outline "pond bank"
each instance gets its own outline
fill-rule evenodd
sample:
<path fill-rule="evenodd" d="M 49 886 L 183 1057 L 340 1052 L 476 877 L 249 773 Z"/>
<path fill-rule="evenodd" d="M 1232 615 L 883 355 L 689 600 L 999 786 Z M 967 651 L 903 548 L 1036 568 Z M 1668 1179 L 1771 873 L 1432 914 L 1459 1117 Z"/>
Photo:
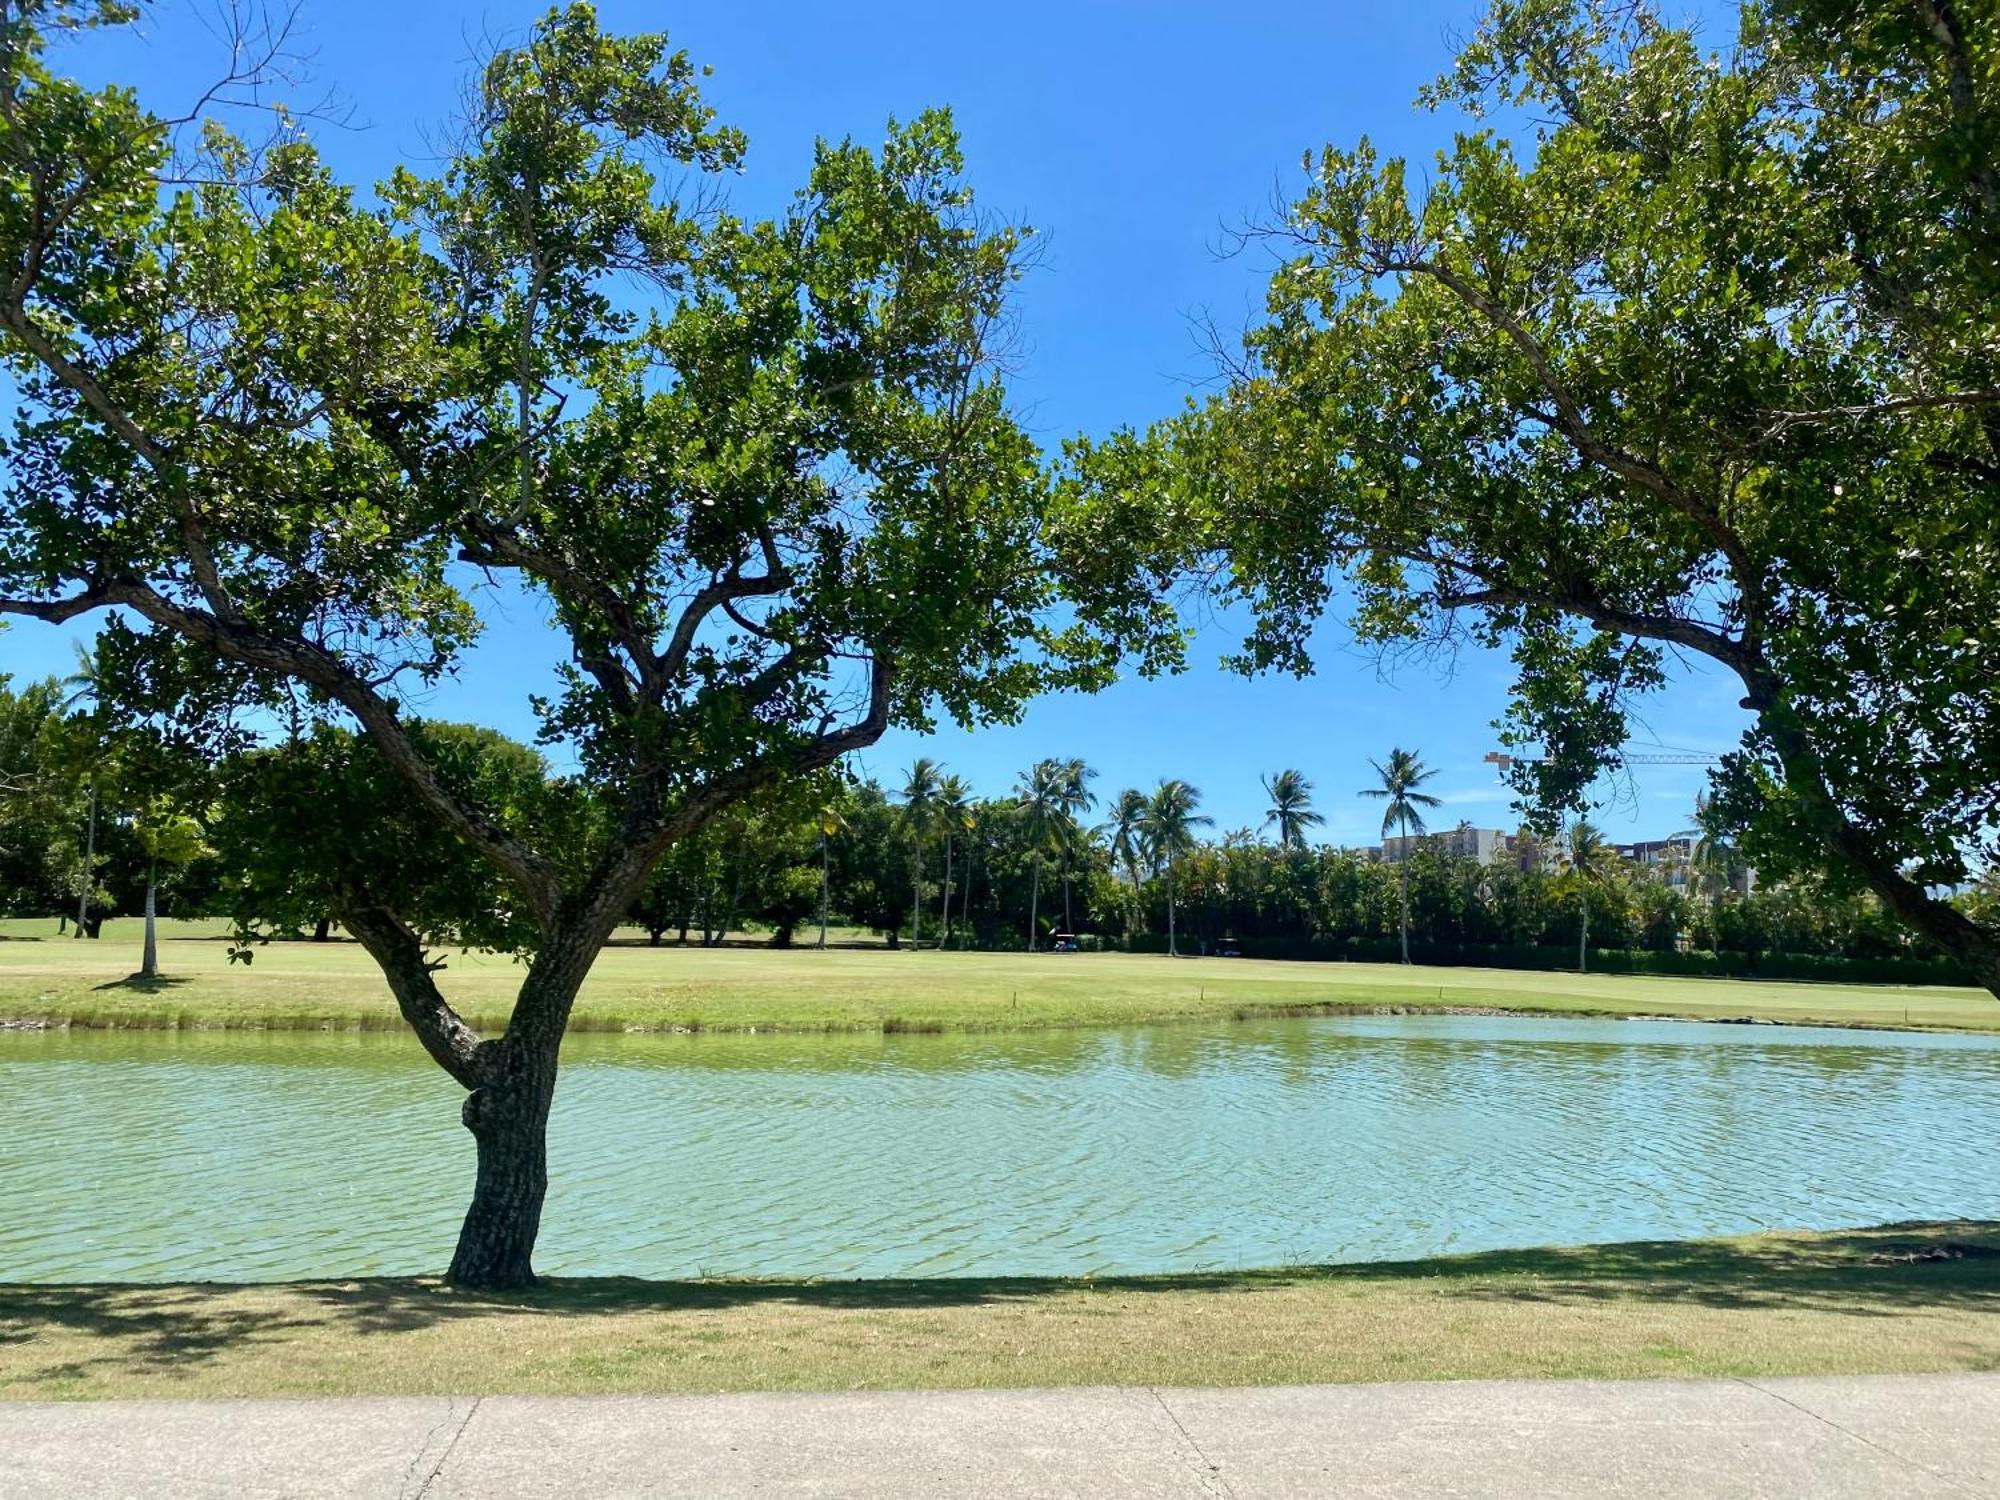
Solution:
<path fill-rule="evenodd" d="M 1497 1252 L 1413 1261 L 1199 1275 L 844 1281 L 679 1281 L 556 1279 L 527 1294 L 459 1293 L 427 1279 L 300 1282 L 278 1285 L 0 1286 L 0 1398 L 29 1399 L 467 1394 L 575 1394 L 1119 1385 L 1224 1386 L 1401 1380 L 1846 1374 L 1992 1369 L 2000 1364 L 2000 1225 L 1959 1221 L 1822 1233 Z"/>
<path fill-rule="evenodd" d="M 698 1017 L 648 1021 L 578 1012 L 567 1029 L 574 1035 L 760 1035 L 785 1036 L 1001 1034 L 1054 1029 L 1083 1029 L 1349 1017 L 1435 1016 L 1540 1019 L 1576 1019 L 1978 1035 L 2000 1032 L 2000 1016 L 1993 1025 L 1920 1024 L 1868 1019 L 1819 1019 L 1748 1014 L 1717 1016 L 1532 1005 L 1374 1004 L 1349 1000 L 1278 1005 L 1230 1007 L 1226 1014 L 1189 1013 L 1179 1007 L 1164 1015 L 1130 1014 L 1010 1023 L 1003 1017 L 949 1021 L 939 1018 L 913 1020 L 888 1015 L 875 1021 L 794 1023 L 781 1019 L 708 1022 Z M 305 1008 L 289 1013 L 205 1012 L 198 1007 L 166 1011 L 104 1011 L 81 1007 L 37 1015 L 0 1016 L 0 1032 L 79 1031 L 200 1031 L 401 1033 L 407 1028 L 400 1015 L 358 1011 L 331 1013 Z M 465 1017 L 477 1029 L 493 1035 L 505 1031 L 507 1016 L 471 1011 Z"/>

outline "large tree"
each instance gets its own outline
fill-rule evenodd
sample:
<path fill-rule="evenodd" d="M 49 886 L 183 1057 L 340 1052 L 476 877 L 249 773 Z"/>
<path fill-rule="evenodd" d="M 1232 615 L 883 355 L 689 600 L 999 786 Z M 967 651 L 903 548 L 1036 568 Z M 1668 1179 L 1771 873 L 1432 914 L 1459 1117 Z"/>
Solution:
<path fill-rule="evenodd" d="M 582 2 L 552 11 L 475 78 L 459 135 L 435 176 L 402 171 L 370 197 L 340 185 L 291 118 L 254 146 L 210 120 L 195 140 L 125 86 L 87 87 L 54 67 L 50 47 L 134 14 L 109 0 L 0 2 L 0 348 L 20 395 L 0 503 L 0 613 L 62 623 L 113 610 L 128 623 L 123 672 L 159 707 L 226 680 L 239 704 L 352 724 L 395 782 L 396 818 L 420 818 L 478 855 L 500 891 L 477 925 L 527 960 L 506 1033 L 482 1037 L 447 1002 L 426 949 L 453 925 L 397 910 L 395 870 L 348 865 L 337 916 L 380 965 L 402 1013 L 431 1058 L 466 1090 L 462 1117 L 477 1143 L 477 1184 L 449 1272 L 459 1284 L 497 1288 L 530 1283 L 560 1040 L 586 971 L 664 853 L 740 800 L 834 762 L 896 725 L 1005 716 L 1046 685 L 1100 683 L 1115 652 L 1089 599 L 1072 599 L 1055 631 L 1047 485 L 1035 446 L 1011 416 L 993 359 L 1023 240 L 975 211 L 949 118 L 925 113 L 872 149 L 824 142 L 790 207 L 761 222 L 730 214 L 716 185 L 746 149 L 701 100 L 695 67 L 660 36 L 608 36 Z M 557 690 L 536 702 L 545 741 L 567 745 L 596 815 L 543 822 L 541 795 L 500 801 L 405 709 L 409 692 L 446 674 L 479 630 L 478 590 L 494 582 L 540 597 L 570 653 Z"/>
<path fill-rule="evenodd" d="M 2000 847 L 2000 126 L 2000 32 L 1991 7 L 1934 0 L 1752 0 L 1734 46 L 1713 57 L 1643 0 L 1497 0 L 1428 104 L 1494 114 L 1510 130 L 1469 128 L 1421 175 L 1361 144 L 1309 156 L 1299 200 L 1252 238 L 1278 252 L 1267 321 L 1252 331 L 1225 391 L 1153 434 L 1079 450 L 1085 474 L 1105 491 L 1098 556 L 1203 553 L 1257 612 L 1244 666 L 1303 670 L 1312 622 L 1347 596 L 1361 637 L 1389 649 L 1470 639 L 1511 649 L 1518 675 L 1507 740 L 1547 747 L 1548 761 L 1518 764 L 1515 784 L 1548 817 L 1583 805 L 1592 779 L 1618 761 L 1633 698 L 1661 685 L 1678 657 L 1733 675 L 1753 725 L 1720 771 L 1718 798 L 1760 869 L 1819 868 L 1861 886 L 2000 994 L 2000 933 L 1970 920 L 1944 897 Z"/>

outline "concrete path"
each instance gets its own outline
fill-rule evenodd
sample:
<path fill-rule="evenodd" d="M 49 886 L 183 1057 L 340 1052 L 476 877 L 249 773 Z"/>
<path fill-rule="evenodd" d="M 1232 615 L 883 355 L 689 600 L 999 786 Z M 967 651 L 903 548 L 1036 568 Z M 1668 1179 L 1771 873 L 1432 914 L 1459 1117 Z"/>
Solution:
<path fill-rule="evenodd" d="M 754 1496 L 1315 1497 L 1859 1497 L 2000 1496 L 2000 1374 L 1689 1382 L 1495 1382 L 1210 1390 L 1156 1388 L 636 1398 L 401 1398 L 252 1402 L 0 1403 L 0 1496 L 8 1500 L 333 1496 L 366 1500 Z"/>

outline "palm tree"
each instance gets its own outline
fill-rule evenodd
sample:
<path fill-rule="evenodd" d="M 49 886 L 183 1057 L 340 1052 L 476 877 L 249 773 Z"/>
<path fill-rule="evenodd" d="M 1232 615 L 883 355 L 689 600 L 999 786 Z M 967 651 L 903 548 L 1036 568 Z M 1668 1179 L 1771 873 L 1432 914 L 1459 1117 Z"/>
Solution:
<path fill-rule="evenodd" d="M 67 710 L 89 703 L 93 716 L 101 707 L 106 674 L 96 653 L 79 642 L 72 642 L 78 670 L 63 679 L 63 687 L 70 689 L 61 706 Z M 88 935 L 87 918 L 94 877 L 95 855 L 94 847 L 99 805 L 98 777 L 94 767 L 88 788 L 87 824 L 75 936 L 80 938 Z"/>
<path fill-rule="evenodd" d="M 1072 862 L 1075 849 L 1083 837 L 1082 817 L 1096 805 L 1096 798 L 1088 789 L 1088 784 L 1099 774 L 1079 757 L 1061 761 L 1060 814 L 1055 826 L 1055 834 L 1062 861 L 1065 931 L 1074 932 L 1071 899 Z"/>
<path fill-rule="evenodd" d="M 830 839 L 847 828 L 847 822 L 838 804 L 829 800 L 816 810 L 816 820 L 822 864 L 822 885 L 819 914 L 819 937 L 817 946 L 823 950 L 827 947 L 828 916 L 830 889 Z"/>
<path fill-rule="evenodd" d="M 1324 816 L 1311 809 L 1312 782 L 1296 769 L 1285 769 L 1262 779 L 1262 784 L 1271 804 L 1262 827 L 1277 824 L 1280 847 L 1290 849 L 1304 849 L 1306 842 L 1306 829 L 1324 824 Z"/>
<path fill-rule="evenodd" d="M 1386 839 L 1392 827 L 1399 827 L 1404 840 L 1427 832 L 1420 810 L 1442 806 L 1441 799 L 1417 790 L 1436 773 L 1422 764 L 1419 752 L 1393 748 L 1386 764 L 1370 761 L 1380 780 L 1380 786 L 1363 789 L 1360 796 L 1384 799 L 1386 803 L 1380 834 Z M 1410 964 L 1408 940 L 1409 897 L 1408 888 L 1408 856 L 1410 851 L 1406 845 L 1397 863 L 1399 876 L 1401 962 Z"/>
<path fill-rule="evenodd" d="M 918 757 L 910 767 L 900 794 L 904 807 L 905 819 L 912 847 L 913 893 L 911 943 L 914 949 L 919 937 L 924 844 L 935 820 L 940 782 L 940 765 L 928 757 Z"/>
<path fill-rule="evenodd" d="M 1157 865 L 1164 864 L 1167 881 L 1169 956 L 1177 956 L 1176 921 L 1176 895 L 1174 883 L 1175 857 L 1194 846 L 1194 828 L 1212 825 L 1213 819 L 1196 813 L 1200 799 L 1199 790 L 1183 779 L 1162 780 L 1146 802 L 1143 823 L 1144 841 L 1149 858 Z"/>
<path fill-rule="evenodd" d="M 1044 852 L 1058 840 L 1072 790 L 1071 763 L 1045 757 L 1017 779 L 1015 807 L 1022 820 L 1031 862 L 1031 903 L 1028 930 L 1028 948 L 1031 953 L 1037 950 L 1039 881 Z"/>
<path fill-rule="evenodd" d="M 1712 906 L 1731 888 L 1738 865 L 1737 852 L 1724 835 L 1708 794 L 1703 792 L 1696 795 L 1694 827 L 1675 836 L 1693 839 L 1688 860 L 1696 887 L 1704 899 Z"/>
<path fill-rule="evenodd" d="M 1566 873 L 1577 889 L 1580 909 L 1579 973 L 1587 971 L 1587 952 L 1590 889 L 1608 879 L 1615 869 L 1617 856 L 1600 829 L 1586 820 L 1580 819 L 1569 828 L 1563 851 Z"/>
<path fill-rule="evenodd" d="M 943 887 L 938 948 L 944 948 L 950 936 L 950 900 L 952 888 L 952 841 L 955 833 L 970 832 L 975 818 L 971 788 L 961 777 L 953 774 L 943 777 L 938 786 L 934 804 L 935 821 L 944 834 Z"/>
<path fill-rule="evenodd" d="M 1125 921 L 1127 939 L 1132 936 L 1135 926 L 1136 899 L 1140 883 L 1139 864 L 1144 847 L 1144 834 L 1147 797 L 1135 788 L 1126 788 L 1112 805 L 1112 819 L 1100 830 L 1106 835 L 1112 860 L 1122 869 L 1127 881 Z"/>

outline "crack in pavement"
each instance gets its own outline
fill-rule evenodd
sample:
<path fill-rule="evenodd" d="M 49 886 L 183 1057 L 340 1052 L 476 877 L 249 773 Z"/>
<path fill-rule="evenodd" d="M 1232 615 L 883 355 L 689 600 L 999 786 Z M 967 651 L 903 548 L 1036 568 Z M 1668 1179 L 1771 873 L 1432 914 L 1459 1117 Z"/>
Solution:
<path fill-rule="evenodd" d="M 1850 1429 L 1822 1414 L 1746 1377 L 1733 1377 L 1738 1383 L 1758 1392 L 1858 1442 L 1883 1455 L 1933 1478 L 1962 1494 L 1977 1497 L 1986 1492 L 1967 1485 L 1955 1477 Z"/>
<path fill-rule="evenodd" d="M 1146 1390 L 1169 1419 L 1198 1462 L 1189 1464 L 1202 1488 L 1211 1494 L 1219 1494 L 1227 1500 L 1236 1500 L 1235 1492 L 1221 1472 L 1220 1466 L 1210 1461 L 1200 1446 L 1166 1401 L 1158 1387 L 1148 1386 Z"/>
<path fill-rule="evenodd" d="M 423 1480 L 422 1484 L 413 1492 L 412 1500 L 423 1500 L 430 1492 L 484 1399 L 483 1396 L 475 1396 L 471 1402 L 444 1450 Z M 412 1462 L 411 1469 L 421 1458 L 422 1452 L 429 1447 L 430 1435 L 426 1436 L 424 1447 Z M 439 1429 L 433 1428 L 432 1435 Z"/>
<path fill-rule="evenodd" d="M 456 1421 L 462 1429 L 463 1419 L 459 1417 L 455 1398 L 447 1397 L 445 1414 L 424 1435 L 417 1449 L 406 1464 L 398 1491 L 398 1497 L 420 1495 L 422 1486 L 417 1484 L 417 1467 L 432 1448 L 433 1443 L 444 1430 Z"/>

